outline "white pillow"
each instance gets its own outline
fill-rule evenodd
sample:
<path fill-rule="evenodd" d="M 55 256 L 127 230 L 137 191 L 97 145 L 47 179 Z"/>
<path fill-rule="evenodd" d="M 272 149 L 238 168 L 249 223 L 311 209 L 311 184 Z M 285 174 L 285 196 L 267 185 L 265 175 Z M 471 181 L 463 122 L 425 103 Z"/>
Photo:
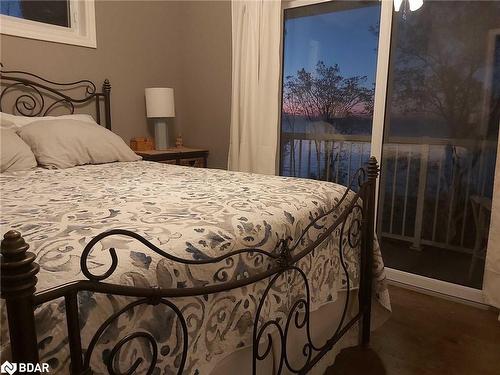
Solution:
<path fill-rule="evenodd" d="M 1 172 L 7 172 L 23 170 L 27 170 L 36 167 L 37 163 L 35 157 L 30 148 L 12 129 L 4 129 L 2 128 L 0 132 L 0 166 Z"/>
<path fill-rule="evenodd" d="M 142 158 L 134 153 L 119 136 L 94 122 L 93 123 L 71 119 L 58 119 L 54 120 L 44 120 L 32 122 L 22 127 L 18 132 L 19 136 L 30 146 L 40 166 L 48 168 L 67 168 L 79 165 L 106 163 L 120 161 L 135 161 Z"/>
<path fill-rule="evenodd" d="M 85 114 L 75 114 L 71 115 L 51 116 L 37 117 L 19 116 L 6 113 L 0 112 L 0 128 L 11 128 L 18 129 L 30 123 L 37 121 L 43 121 L 59 119 L 61 120 L 66 119 L 70 119 L 82 121 L 95 123 L 95 121 L 91 115 Z"/>

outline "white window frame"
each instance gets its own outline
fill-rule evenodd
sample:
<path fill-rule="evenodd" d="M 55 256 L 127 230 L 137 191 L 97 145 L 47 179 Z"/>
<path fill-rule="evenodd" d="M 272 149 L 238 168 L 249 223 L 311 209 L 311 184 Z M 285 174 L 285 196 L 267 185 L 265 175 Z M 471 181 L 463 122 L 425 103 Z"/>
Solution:
<path fill-rule="evenodd" d="M 70 22 L 71 28 L 39 22 L 6 15 L 0 15 L 0 33 L 3 34 L 27 38 L 94 48 L 97 47 L 96 35 L 95 12 L 95 5 L 94 0 L 69 0 L 70 16 Z"/>
<path fill-rule="evenodd" d="M 284 9 L 288 9 L 305 6 L 310 5 L 319 4 L 317 3 L 328 2 L 332 0 L 282 0 L 282 8 Z"/>

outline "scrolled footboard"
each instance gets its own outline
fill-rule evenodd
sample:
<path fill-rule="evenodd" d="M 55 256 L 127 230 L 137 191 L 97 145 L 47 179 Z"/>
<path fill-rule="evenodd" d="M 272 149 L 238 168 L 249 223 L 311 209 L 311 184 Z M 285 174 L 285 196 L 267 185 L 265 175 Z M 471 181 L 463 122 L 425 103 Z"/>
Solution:
<path fill-rule="evenodd" d="M 69 283 L 36 293 L 37 274 L 39 270 L 35 254 L 28 251 L 29 247 L 18 231 L 8 231 L 1 243 L 1 297 L 6 303 L 13 363 L 39 363 L 34 311 L 35 307 L 58 298 L 64 298 L 65 302 L 72 374 L 92 374 L 91 359 L 97 343 L 107 328 L 121 316 L 141 305 L 162 305 L 174 314 L 183 338 L 174 372 L 180 374 L 184 372 L 189 352 L 189 336 L 187 323 L 183 312 L 175 302 L 175 298 L 202 296 L 236 289 L 264 280 L 269 280 L 257 305 L 256 314 L 253 318 L 252 349 L 252 373 L 257 374 L 258 362 L 265 359 L 271 354 L 273 345 L 273 334 L 279 338 L 280 357 L 276 360 L 278 374 L 285 368 L 292 373 L 305 374 L 328 352 L 353 325 L 360 323 L 360 343 L 368 346 L 370 334 L 374 228 L 375 218 L 375 190 L 378 168 L 376 159 L 372 157 L 365 168 L 360 170 L 353 180 L 358 186 L 358 192 L 353 192 L 350 186 L 338 203 L 329 211 L 312 219 L 298 238 L 282 238 L 272 252 L 255 248 L 239 249 L 219 257 L 198 259 L 182 259 L 165 252 L 135 232 L 118 229 L 102 233 L 92 239 L 82 252 L 80 267 L 86 279 Z M 116 269 L 119 259 L 116 249 L 109 248 L 111 263 L 107 271 L 98 275 L 92 273 L 87 263 L 94 246 L 103 239 L 115 235 L 126 236 L 138 241 L 159 255 L 179 264 L 200 265 L 222 262 L 242 254 L 256 255 L 270 259 L 270 266 L 265 270 L 240 279 L 217 283 L 202 287 L 174 288 L 145 288 L 115 284 L 106 282 Z M 311 304 L 311 293 L 307 275 L 298 265 L 299 261 L 310 253 L 331 236 L 334 231 L 339 231 L 339 258 L 346 280 L 346 299 L 340 321 L 329 339 L 320 344 L 313 341 L 310 328 Z M 78 293 L 85 291 L 138 298 L 108 317 L 95 331 L 86 349 L 82 349 L 79 316 Z M 108 374 L 121 374 L 114 366 L 123 347 L 132 340 L 145 340 L 150 347 L 152 355 L 147 364 L 147 374 L 152 374 L 161 353 L 153 335 L 144 331 L 137 331 L 120 338 L 104 360 Z M 350 249 L 360 248 L 359 311 L 350 320 L 347 313 L 350 299 L 351 282 L 344 257 Z M 271 289 L 284 277 L 287 286 L 299 283 L 303 287 L 294 298 L 288 301 L 287 313 L 279 317 L 272 314 Z M 299 366 L 291 360 L 287 340 L 291 329 L 303 330 L 306 340 L 301 346 L 302 360 Z M 306 232 L 326 216 L 335 214 L 334 223 L 323 229 L 318 238 L 306 246 L 301 246 Z M 138 358 L 125 373 L 132 374 L 144 363 L 145 358 Z"/>

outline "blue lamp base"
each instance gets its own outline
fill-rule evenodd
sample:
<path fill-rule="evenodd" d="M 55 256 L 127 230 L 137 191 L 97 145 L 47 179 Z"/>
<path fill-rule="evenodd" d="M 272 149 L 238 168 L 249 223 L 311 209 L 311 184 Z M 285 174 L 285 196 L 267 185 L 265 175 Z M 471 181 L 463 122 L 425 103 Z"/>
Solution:
<path fill-rule="evenodd" d="M 155 146 L 156 150 L 164 150 L 168 149 L 169 142 L 168 137 L 168 131 L 166 119 L 158 118 L 154 120 L 155 138 Z"/>

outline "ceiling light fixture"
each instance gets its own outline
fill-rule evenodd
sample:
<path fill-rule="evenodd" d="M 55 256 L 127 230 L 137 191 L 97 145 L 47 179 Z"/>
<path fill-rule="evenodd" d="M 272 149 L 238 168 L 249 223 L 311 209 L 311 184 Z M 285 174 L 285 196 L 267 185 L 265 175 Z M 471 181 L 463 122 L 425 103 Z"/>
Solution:
<path fill-rule="evenodd" d="M 400 12 L 399 11 L 403 5 L 403 18 L 406 19 L 406 12 L 408 7 L 410 11 L 415 11 L 421 8 L 423 4 L 423 0 L 394 0 L 394 7 L 396 12 Z"/>

